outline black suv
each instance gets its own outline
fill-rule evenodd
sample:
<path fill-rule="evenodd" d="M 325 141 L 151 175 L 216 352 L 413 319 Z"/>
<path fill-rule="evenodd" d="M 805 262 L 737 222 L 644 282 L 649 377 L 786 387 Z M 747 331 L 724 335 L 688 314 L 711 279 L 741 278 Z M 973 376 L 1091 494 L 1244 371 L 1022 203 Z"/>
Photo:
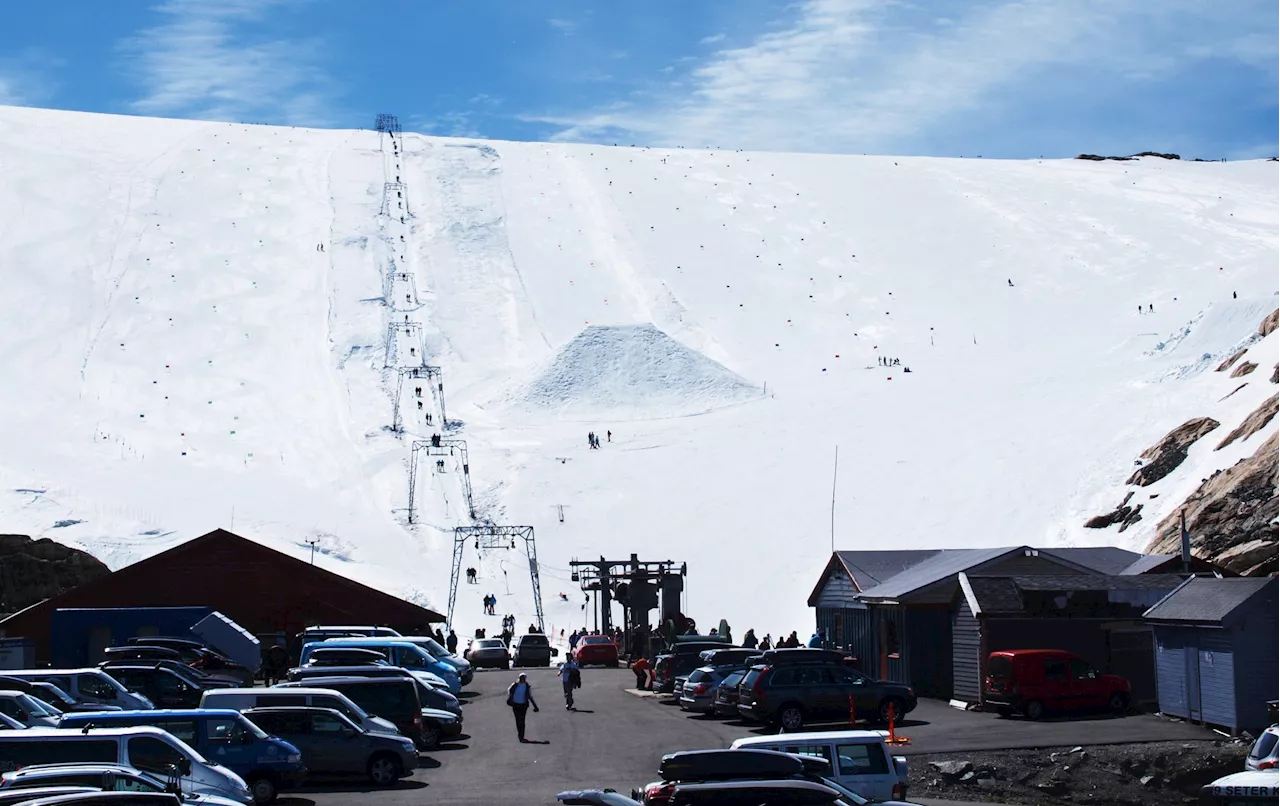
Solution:
<path fill-rule="evenodd" d="M 797 732 L 807 722 L 837 721 L 849 722 L 852 709 L 858 718 L 888 724 L 891 706 L 895 723 L 917 706 L 917 699 L 912 688 L 906 684 L 869 678 L 850 668 L 836 664 L 808 663 L 785 663 L 776 665 L 758 665 L 751 668 L 739 686 L 738 712 L 746 720 L 781 726 L 786 732 Z"/>
<path fill-rule="evenodd" d="M 661 693 L 671 693 L 674 689 L 675 677 L 686 676 L 706 663 L 701 659 L 701 653 L 706 651 L 731 649 L 735 647 L 723 641 L 709 640 L 705 641 L 687 641 L 676 643 L 667 653 L 657 657 L 654 665 L 655 681 L 655 690 Z"/>

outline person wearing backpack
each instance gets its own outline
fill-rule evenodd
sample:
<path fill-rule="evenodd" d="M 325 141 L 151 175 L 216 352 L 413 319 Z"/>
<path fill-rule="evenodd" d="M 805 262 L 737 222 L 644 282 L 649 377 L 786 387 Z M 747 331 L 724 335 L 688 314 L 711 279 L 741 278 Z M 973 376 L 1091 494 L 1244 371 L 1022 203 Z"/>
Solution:
<path fill-rule="evenodd" d="M 581 679 L 580 668 L 574 657 L 570 656 L 560 664 L 559 672 L 566 704 L 566 710 L 575 710 L 574 697 L 574 690 L 581 687 Z"/>
<path fill-rule="evenodd" d="M 527 711 L 531 705 L 535 712 L 539 712 L 539 707 L 534 699 L 531 686 L 527 681 L 526 673 L 520 673 L 516 682 L 508 688 L 506 704 L 512 708 L 520 743 L 528 743 L 525 735 Z"/>

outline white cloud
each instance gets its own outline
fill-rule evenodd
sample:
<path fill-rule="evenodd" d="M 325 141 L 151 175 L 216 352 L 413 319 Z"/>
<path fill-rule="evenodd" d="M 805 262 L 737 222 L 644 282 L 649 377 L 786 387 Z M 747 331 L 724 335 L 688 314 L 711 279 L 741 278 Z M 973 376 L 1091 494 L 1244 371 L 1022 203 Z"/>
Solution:
<path fill-rule="evenodd" d="M 706 36 L 699 40 L 699 43 L 705 45 L 714 44 L 722 41 L 726 39 L 726 35 L 722 33 Z"/>
<path fill-rule="evenodd" d="M 1250 24 L 1188 0 L 1151 4 L 1141 0 L 994 0 L 984 3 L 940 2 L 918 21 L 921 10 L 905 3 L 885 3 L 874 0 L 806 0 L 796 7 L 796 14 L 744 46 L 720 49 L 686 72 L 682 88 L 663 79 L 667 92 L 654 100 L 633 98 L 580 112 L 534 118 L 560 127 L 556 139 L 637 141 L 658 145 L 716 145 L 781 150 L 871 152 L 942 127 L 956 113 L 983 114 L 1014 94 L 1069 88 L 1087 72 L 1112 78 L 1090 90 L 1102 94 L 1119 91 L 1113 84 L 1163 77 L 1186 65 L 1187 54 L 1178 41 L 1191 38 L 1209 54 L 1255 64 L 1275 60 L 1275 39 L 1241 34 Z"/>
<path fill-rule="evenodd" d="M 322 44 L 315 41 L 298 42 L 252 35 L 270 8 L 292 4 L 292 0 L 168 0 L 154 9 L 165 17 L 161 24 L 143 30 L 120 43 L 120 50 L 132 60 L 130 66 L 146 93 L 130 105 L 135 111 L 146 114 L 169 115 L 219 120 L 266 120 L 294 125 L 324 125 L 330 122 L 333 89 L 330 79 L 316 63 Z"/>
<path fill-rule="evenodd" d="M 571 35 L 578 29 L 578 25 L 575 21 L 558 18 L 552 18 L 547 20 L 548 24 L 552 27 L 566 35 Z"/>

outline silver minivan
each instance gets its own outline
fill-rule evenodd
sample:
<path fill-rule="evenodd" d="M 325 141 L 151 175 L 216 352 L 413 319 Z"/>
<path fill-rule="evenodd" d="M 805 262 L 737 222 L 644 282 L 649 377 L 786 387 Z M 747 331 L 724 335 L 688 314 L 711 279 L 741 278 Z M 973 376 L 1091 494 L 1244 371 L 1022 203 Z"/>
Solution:
<path fill-rule="evenodd" d="M 36 682 L 48 682 L 57 686 L 78 702 L 118 706 L 123 710 L 150 710 L 155 706 L 145 695 L 128 690 L 106 672 L 96 668 L 75 669 L 34 669 L 5 671 L 4 676 Z"/>
<path fill-rule="evenodd" d="M 35 765 L 59 763 L 90 762 L 115 763 L 144 770 L 165 771 L 175 767 L 183 789 L 199 794 L 218 795 L 245 804 L 253 804 L 253 796 L 242 778 L 227 768 L 208 760 L 192 747 L 165 731 L 154 727 L 131 727 L 127 728 L 89 728 L 78 730 L 62 730 L 55 728 L 33 728 L 17 731 L 0 731 L 0 771 L 8 772 Z"/>
<path fill-rule="evenodd" d="M 208 690 L 202 696 L 200 708 L 226 708 L 241 711 L 251 708 L 294 706 L 329 708 L 337 711 L 370 733 L 399 735 L 399 731 L 394 724 L 387 720 L 367 713 L 342 693 L 332 689 L 317 688 L 291 687 L 287 688 L 241 688 Z"/>
<path fill-rule="evenodd" d="M 876 801 L 905 800 L 908 778 L 906 757 L 892 755 L 885 743 L 885 732 L 869 730 L 847 730 L 842 731 L 796 733 L 738 739 L 732 743 L 731 749 L 770 750 L 825 758 L 831 765 L 831 777 L 844 787 L 868 799 Z"/>

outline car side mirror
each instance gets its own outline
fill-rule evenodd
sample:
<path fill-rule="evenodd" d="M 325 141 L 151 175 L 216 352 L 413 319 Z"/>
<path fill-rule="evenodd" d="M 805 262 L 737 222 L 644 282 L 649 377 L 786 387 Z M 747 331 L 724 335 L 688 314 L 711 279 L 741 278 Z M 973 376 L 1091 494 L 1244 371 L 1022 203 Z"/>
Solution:
<path fill-rule="evenodd" d="M 359 733 L 353 729 L 349 728 L 344 728 L 343 733 L 344 737 L 349 740 L 355 738 Z"/>
<path fill-rule="evenodd" d="M 186 758 L 181 758 L 175 766 L 180 774 L 185 777 L 190 776 L 192 771 L 192 768 L 190 760 Z"/>

